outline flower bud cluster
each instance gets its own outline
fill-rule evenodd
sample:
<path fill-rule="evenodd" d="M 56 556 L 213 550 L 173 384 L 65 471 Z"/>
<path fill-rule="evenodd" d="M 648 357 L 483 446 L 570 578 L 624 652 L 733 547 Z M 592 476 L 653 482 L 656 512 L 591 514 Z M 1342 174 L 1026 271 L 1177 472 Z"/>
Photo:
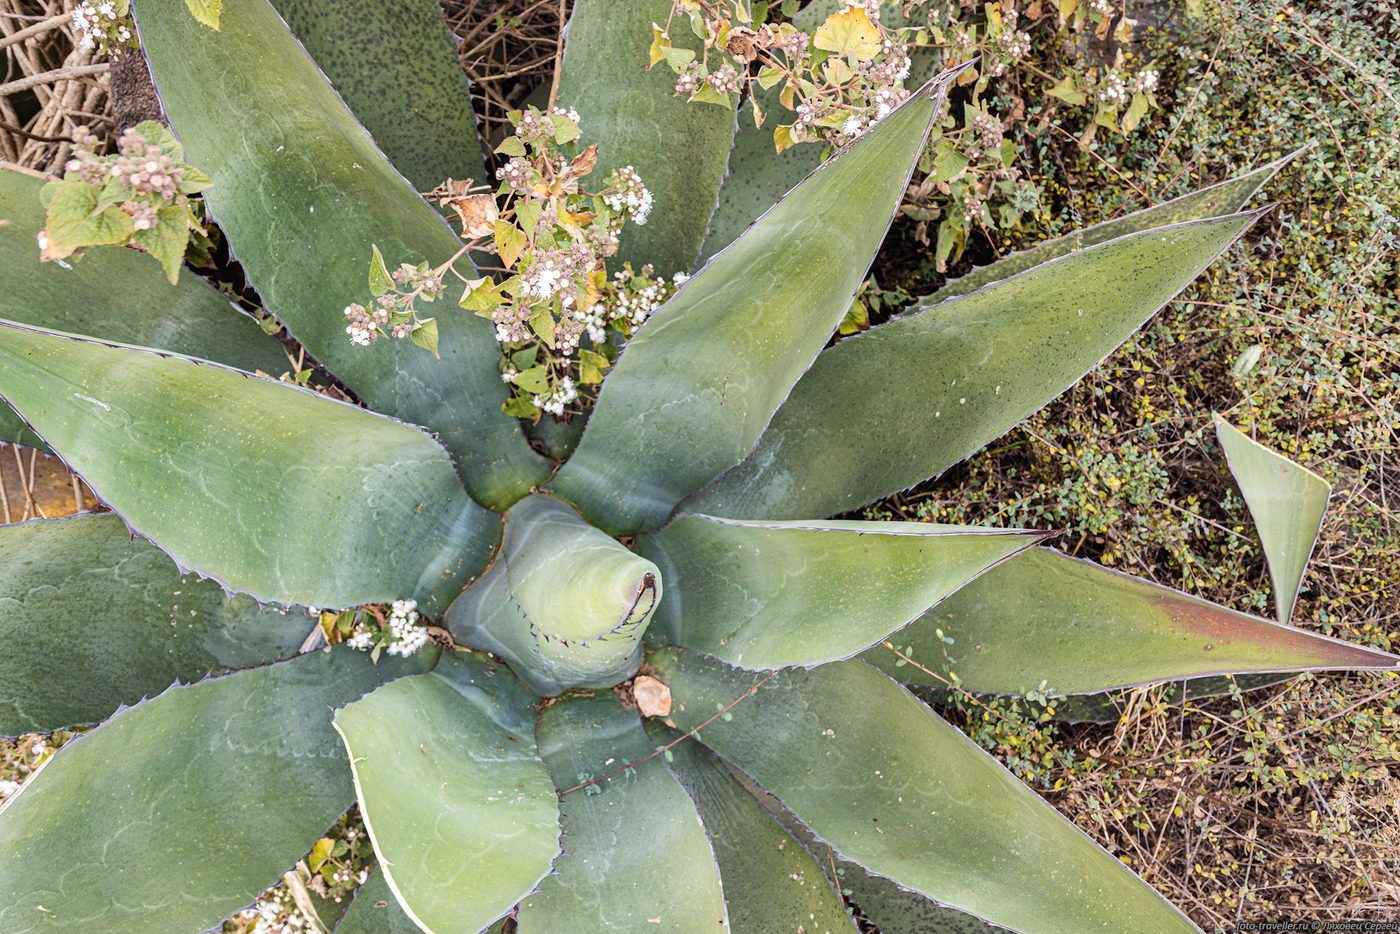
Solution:
<path fill-rule="evenodd" d="M 85 125 L 74 130 L 72 155 L 65 165 L 65 173 L 76 176 L 85 183 L 96 188 L 104 188 L 110 180 L 130 189 L 134 196 L 155 195 L 166 201 L 174 199 L 181 191 L 180 184 L 185 177 L 186 165 L 163 151 L 161 146 L 150 144 L 145 135 L 132 127 L 124 131 L 118 141 L 118 151 L 115 155 L 103 156 L 97 154 L 100 142 Z"/>
<path fill-rule="evenodd" d="M 353 302 L 342 311 L 347 321 L 346 331 L 353 345 L 367 346 L 384 334 L 397 339 L 406 338 L 423 329 L 432 319 L 422 319 L 417 315 L 414 304 L 418 298 L 430 303 L 446 291 L 442 278 L 443 270 L 432 270 L 425 262 L 416 266 L 405 263 L 387 275 L 393 285 L 374 298 L 369 307 Z"/>

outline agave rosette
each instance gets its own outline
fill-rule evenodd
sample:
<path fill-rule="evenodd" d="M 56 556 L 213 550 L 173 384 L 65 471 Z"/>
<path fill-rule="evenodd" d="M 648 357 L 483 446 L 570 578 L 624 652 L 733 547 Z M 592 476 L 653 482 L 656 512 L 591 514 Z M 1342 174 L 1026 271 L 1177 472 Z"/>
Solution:
<path fill-rule="evenodd" d="M 466 313 L 441 316 L 440 358 L 396 341 L 352 348 L 339 310 L 362 293 L 372 244 L 414 262 L 450 256 L 460 241 L 414 189 L 482 172 L 465 87 L 435 5 L 425 0 L 238 0 L 213 32 L 186 15 L 181 0 L 135 0 L 135 15 L 163 104 L 190 162 L 213 179 L 206 202 L 267 308 L 368 410 L 251 373 L 277 370 L 278 345 L 192 275 L 172 288 L 149 259 L 127 251 L 92 254 L 70 269 L 37 262 L 38 180 L 0 172 L 6 227 L 0 229 L 0 393 L 22 416 L 0 420 L 6 439 L 48 444 L 115 512 L 0 526 L 0 735 L 103 722 L 62 749 L 0 814 L 0 930 L 203 931 L 252 901 L 358 799 L 381 864 L 336 930 L 476 932 L 513 914 L 520 931 L 855 929 L 838 886 L 888 930 L 1185 931 L 1191 922 L 900 685 L 937 672 L 896 664 L 889 637 L 933 659 L 944 631 L 958 637 L 960 682 L 971 691 L 1024 693 L 1045 682 L 1074 693 L 1218 673 L 1393 666 L 1393 657 L 1224 608 L 1039 547 L 1041 532 L 831 519 L 939 473 L 1034 412 L 1099 361 L 1245 231 L 1260 212 L 1240 210 L 1277 165 L 1011 257 L 921 301 L 887 324 L 827 347 L 889 224 L 942 98 L 944 74 L 820 167 L 816 147 L 795 147 L 778 160 L 730 158 L 753 142 L 729 111 L 676 100 L 665 75 L 644 73 L 649 26 L 670 2 L 576 3 L 560 88 L 608 167 L 635 164 L 657 198 L 651 221 L 625 249 L 669 275 L 715 253 L 637 333 L 609 375 L 575 451 L 542 457 L 506 415 L 490 323 Z M 298 654 L 313 621 L 298 606 L 345 607 L 411 597 L 458 645 L 377 661 L 346 646 Z M 671 696 L 648 720 L 614 690 L 640 669 Z M 704 237 L 737 221 L 744 232 L 717 253 Z M 802 179 L 773 206 L 753 195 Z"/>

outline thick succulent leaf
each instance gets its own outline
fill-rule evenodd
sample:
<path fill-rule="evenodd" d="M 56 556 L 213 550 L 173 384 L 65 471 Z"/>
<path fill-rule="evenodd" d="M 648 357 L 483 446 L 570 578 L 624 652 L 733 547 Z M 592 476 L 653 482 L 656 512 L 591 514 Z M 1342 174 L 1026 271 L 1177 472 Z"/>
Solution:
<path fill-rule="evenodd" d="M 251 318 L 236 310 L 229 300 L 197 277 L 187 275 L 171 287 L 155 260 L 129 249 L 95 249 L 68 263 L 40 262 L 35 238 L 44 225 L 44 213 L 38 195 L 45 181 L 16 171 L 0 169 L 0 218 L 11 222 L 0 226 L 0 268 L 5 274 L 0 293 L 0 318 L 202 357 L 251 371 L 260 369 L 276 376 L 290 368 L 281 343 L 263 332 Z M 41 442 L 8 406 L 0 405 L 0 440 L 38 446 Z"/>
<path fill-rule="evenodd" d="M 508 671 L 489 668 L 483 655 L 454 651 L 430 674 L 394 681 L 336 712 L 334 726 L 345 741 L 363 814 L 384 876 L 401 906 L 423 930 L 443 934 L 481 930 L 505 914 L 547 874 L 559 849 L 558 800 L 534 742 L 534 698 Z"/>
<path fill-rule="evenodd" d="M 569 790 L 646 757 L 654 751 L 635 711 L 622 708 L 611 692 L 592 697 L 569 696 L 542 711 L 537 731 L 541 753 L 561 795 L 565 852 L 555 863 L 556 872 L 544 879 L 539 891 L 523 900 L 517 917 L 520 934 L 553 934 L 565 931 L 646 931 L 713 932 L 725 929 L 726 915 L 716 863 L 693 803 L 661 757 L 655 757 L 588 786 Z"/>
<path fill-rule="evenodd" d="M 459 643 L 503 656 L 533 690 L 547 697 L 572 687 L 608 687 L 636 672 L 641 656 L 641 638 L 662 595 L 661 576 L 656 565 L 584 522 L 572 508 L 548 496 L 534 495 L 520 501 L 506 513 L 503 547 L 491 568 L 450 606 L 445 623 Z"/>
<path fill-rule="evenodd" d="M 773 132 L 778 125 L 792 122 L 793 114 L 780 106 L 781 84 L 765 90 L 755 84 L 750 87 L 756 94 L 765 119 L 761 127 L 755 127 L 752 100 L 748 100 L 739 108 L 737 124 L 727 170 L 701 251 L 702 259 L 712 256 L 731 243 L 750 224 L 809 173 L 819 166 L 827 144 L 815 142 L 796 144 L 779 153 L 775 151 Z M 841 0 L 816 0 L 805 6 L 792 20 L 794 27 L 810 34 L 828 17 L 842 8 Z M 907 86 L 918 86 L 932 73 L 936 52 L 930 49 L 914 51 Z M 885 24 L 896 28 L 908 22 L 900 5 L 882 7 L 880 16 Z M 929 10 L 920 10 L 915 15 L 928 24 Z"/>
<path fill-rule="evenodd" d="M 1306 567 L 1317 540 L 1331 491 L 1331 485 L 1323 478 L 1253 440 L 1217 415 L 1215 421 L 1217 436 L 1226 456 L 1230 470 L 1241 490 L 1258 530 L 1271 575 L 1278 619 L 1285 624 L 1290 620 Z"/>
<path fill-rule="evenodd" d="M 353 901 L 345 915 L 335 928 L 335 934 L 420 934 L 421 929 L 403 910 L 388 884 L 383 871 L 379 869 L 374 871 L 362 886 L 356 891 Z"/>
<path fill-rule="evenodd" d="M 451 308 L 438 317 L 440 359 L 406 341 L 385 339 L 365 348 L 350 344 L 341 311 L 351 302 L 368 302 L 371 245 L 377 245 L 389 264 L 447 261 L 461 245 L 443 219 L 419 197 L 379 152 L 266 0 L 230 4 L 216 33 L 191 20 L 180 0 L 139 0 L 133 4 L 144 50 L 165 109 L 183 143 L 188 161 L 214 179 L 205 200 L 266 306 L 314 356 L 374 409 L 438 431 L 474 496 L 491 505 L 507 504 L 547 474 L 548 464 L 528 449 L 517 421 L 498 411 L 508 394 L 498 372 L 499 347 L 489 321 Z"/>
<path fill-rule="evenodd" d="M 671 767 L 696 804 L 719 865 L 731 929 L 742 934 L 792 930 L 795 925 L 814 932 L 855 932 L 855 927 L 841 899 L 829 883 L 822 868 L 799 842 L 789 835 L 713 754 L 698 743 L 680 743 L 670 750 Z M 675 741 L 677 734 L 653 721 L 647 724 L 648 733 L 659 746 Z"/>
<path fill-rule="evenodd" d="M 290 867 L 353 802 L 352 774 L 331 723 L 331 705 L 343 704 L 393 678 L 422 671 L 437 655 L 434 648 L 409 659 L 382 659 L 376 667 L 366 654 L 342 648 L 169 690 L 157 698 L 123 710 L 99 728 L 65 745 L 0 811 L 0 927 L 9 934 L 45 931 L 97 932 L 203 931 L 245 906 Z"/>
<path fill-rule="evenodd" d="M 428 612 L 438 610 L 487 564 L 498 533 L 498 518 L 472 501 L 461 488 L 442 447 L 418 429 L 299 388 L 198 361 L 43 332 L 0 321 L 0 393 L 138 533 L 150 537 L 185 567 L 218 579 L 228 589 L 283 603 L 338 607 L 416 597 Z"/>
<path fill-rule="evenodd" d="M 1130 234 L 1184 222 L 1222 216 L 1240 211 L 1255 193 L 1302 150 L 1298 150 L 1248 173 L 1133 213 L 1094 225 L 1061 237 L 1039 243 L 1028 249 L 1009 255 L 947 283 L 935 292 L 916 301 L 914 308 L 927 307 L 958 296 L 967 294 L 1056 258 Z"/>
<path fill-rule="evenodd" d="M 593 191 L 602 188 L 605 175 L 622 166 L 633 166 L 654 197 L 654 205 L 644 226 L 630 227 L 619 252 L 619 261 L 630 261 L 637 267 L 650 262 L 664 276 L 689 270 L 696 259 L 726 166 L 735 126 L 734 113 L 717 105 L 690 103 L 674 93 L 675 76 L 664 64 L 647 71 L 652 23 L 666 23 L 671 16 L 671 0 L 576 0 L 568 24 L 558 92 L 558 106 L 575 109 L 580 116 L 581 144 L 599 143 L 599 163 L 586 183 Z"/>
<path fill-rule="evenodd" d="M 132 538 L 117 515 L 89 515 L 0 526 L 0 736 L 49 731 L 71 725 L 101 721 L 117 709 L 161 692 L 177 680 L 194 681 L 213 671 L 247 666 L 294 655 L 314 623 L 303 613 L 264 609 L 247 596 L 228 597 L 215 583 L 181 575 L 168 556 L 144 540 Z"/>
<path fill-rule="evenodd" d="M 885 646 L 876 646 L 862 657 L 907 684 L 944 685 L 951 670 L 963 688 L 976 692 L 1020 694 L 1037 689 L 1043 680 L 1056 693 L 1086 693 L 1165 680 L 1228 673 L 1393 667 L 1400 659 L 1382 652 L 1241 613 L 1177 591 L 1041 547 L 1020 554 L 969 584 L 891 640 L 900 651 L 934 674 L 907 663 Z M 954 643 L 948 646 L 937 637 L 939 630 Z"/>
<path fill-rule="evenodd" d="M 686 510 L 742 518 L 806 518 L 848 511 L 941 473 L 1042 407 L 1105 357 L 1195 277 L 1260 215 L 1253 212 L 1136 233 L 1050 262 L 975 293 L 887 323 L 843 341 L 821 354 L 774 417 L 757 448 L 745 461 L 681 507 Z"/>
<path fill-rule="evenodd" d="M 648 657 L 657 675 L 673 692 L 671 719 L 681 730 L 701 728 L 696 738 L 774 795 L 841 856 L 928 897 L 1027 934 L 1081 934 L 1085 932 L 1196 932 L 1193 924 L 976 745 L 906 691 L 858 659 L 808 670 L 795 669 L 762 678 L 684 650 L 667 648 Z M 728 718 L 714 718 L 715 712 L 731 705 Z"/>
<path fill-rule="evenodd" d="M 734 665 L 749 669 L 811 666 L 853 656 L 900 629 L 984 571 L 1045 537 L 1040 532 L 953 527 L 915 522 L 746 522 L 685 514 L 656 534 L 638 537 L 639 551 L 657 564 L 668 587 L 657 611 L 655 639 L 704 652 Z"/>
<path fill-rule="evenodd" d="M 872 875 L 855 863 L 843 862 L 838 866 L 842 887 L 864 916 L 876 924 L 882 934 L 993 934 L 1006 929 L 996 926 L 991 926 L 977 917 L 936 903 L 918 892 L 903 889 L 888 879 Z"/>
<path fill-rule="evenodd" d="M 839 322 L 882 239 L 942 97 L 943 86 L 932 82 L 880 123 L 820 167 L 689 281 L 640 328 L 607 378 L 577 451 L 556 477 L 553 487 L 603 526 L 620 533 L 658 527 L 679 500 L 745 457 L 773 414 Z"/>
<path fill-rule="evenodd" d="M 272 0 L 275 7 L 390 162 L 420 191 L 427 191 L 449 178 L 483 180 L 485 170 L 466 76 L 457 57 L 455 38 L 447 27 L 438 0 Z"/>

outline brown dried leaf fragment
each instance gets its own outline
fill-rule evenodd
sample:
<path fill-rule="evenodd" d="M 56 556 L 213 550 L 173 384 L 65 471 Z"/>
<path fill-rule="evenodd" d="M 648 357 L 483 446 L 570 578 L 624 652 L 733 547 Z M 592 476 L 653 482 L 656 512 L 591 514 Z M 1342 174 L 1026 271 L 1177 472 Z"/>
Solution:
<path fill-rule="evenodd" d="M 645 717 L 665 717 L 670 714 L 672 707 L 672 696 L 669 687 L 657 678 L 646 675 L 639 675 L 632 683 L 632 692 L 640 713 Z"/>

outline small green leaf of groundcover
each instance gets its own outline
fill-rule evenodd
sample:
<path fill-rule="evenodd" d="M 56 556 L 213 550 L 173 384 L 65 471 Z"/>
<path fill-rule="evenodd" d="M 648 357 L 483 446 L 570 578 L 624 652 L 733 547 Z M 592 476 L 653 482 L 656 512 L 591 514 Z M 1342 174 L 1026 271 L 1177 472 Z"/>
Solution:
<path fill-rule="evenodd" d="M 217 584 L 181 574 L 169 557 L 143 539 L 133 538 L 117 515 L 107 513 L 0 526 L 0 737 L 51 730 L 106 719 L 119 707 L 160 693 L 177 680 L 196 681 L 213 671 L 243 667 L 293 656 L 315 623 L 303 613 L 263 608 L 246 595 L 229 599 Z"/>
<path fill-rule="evenodd" d="M 428 613 L 438 609 L 487 563 L 498 534 L 499 520 L 465 494 L 442 446 L 418 429 L 293 386 L 198 361 L 0 323 L 0 396 L 4 397 L 133 528 L 155 541 L 182 565 L 218 579 L 230 589 L 281 603 L 341 607 L 416 597 Z"/>
<path fill-rule="evenodd" d="M 1083 693 L 1166 680 L 1227 673 L 1392 667 L 1400 660 L 1383 652 L 1250 616 L 1162 586 L 1042 547 L 1019 554 L 967 585 L 890 641 L 917 664 L 911 664 L 880 645 L 861 656 L 893 677 L 905 682 L 939 687 L 954 672 L 961 687 L 976 692 L 1023 694 L 1045 682 L 1056 693 Z M 955 640 L 948 664 L 941 635 Z"/>
<path fill-rule="evenodd" d="M 172 285 L 177 282 L 190 234 L 190 216 L 188 204 L 183 196 L 179 196 L 176 203 L 164 205 L 156 210 L 157 222 L 153 228 L 133 231 L 132 241 L 160 262 L 168 280 Z"/>
<path fill-rule="evenodd" d="M 403 908 L 426 930 L 440 932 L 478 931 L 506 913 L 548 873 L 559 850 L 559 816 L 554 787 L 535 747 L 533 698 L 508 670 L 488 668 L 485 655 L 457 651 L 444 657 L 432 673 L 394 681 L 337 711 L 333 723 L 345 742 L 361 806 L 385 879 Z"/>
<path fill-rule="evenodd" d="M 651 639 L 684 646 L 747 669 L 771 669 L 796 665 L 809 666 L 853 656 L 906 625 L 985 570 L 1043 538 L 1043 533 L 941 526 L 916 522 L 744 522 L 688 514 L 672 521 L 660 533 L 638 537 L 639 552 L 656 562 L 667 585 Z"/>
<path fill-rule="evenodd" d="M 703 726 L 695 737 L 774 796 L 836 853 L 925 896 L 1013 929 L 1040 934 L 1199 932 L 1184 916 L 975 744 L 901 687 L 858 659 L 778 673 L 759 685 L 761 677 L 683 650 L 665 648 L 648 656 L 655 675 L 670 687 L 673 699 L 671 719 L 681 731 L 698 728 L 729 704 L 732 712 Z"/>
<path fill-rule="evenodd" d="M 1270 571 L 1278 620 L 1289 622 L 1309 558 L 1315 546 L 1331 491 L 1331 485 L 1317 474 L 1260 444 L 1217 415 L 1214 420 L 1218 439 L 1225 453 L 1230 470 L 1241 490 L 1258 530 Z"/>
<path fill-rule="evenodd" d="M 419 321 L 417 326 L 410 333 L 410 339 L 417 345 L 438 356 L 439 329 L 436 318 L 426 318 Z"/>
<path fill-rule="evenodd" d="M 13 934 L 59 931 L 77 934 L 207 930 L 252 901 L 296 862 L 354 801 L 351 772 L 331 723 L 331 706 L 349 702 L 382 683 L 429 668 L 438 651 L 433 646 L 408 659 L 382 658 L 377 666 L 365 654 L 343 647 L 168 690 L 158 697 L 121 711 L 95 730 L 65 745 L 0 813 L 0 930 Z"/>
<path fill-rule="evenodd" d="M 768 425 L 757 447 L 743 463 L 683 505 L 684 510 L 749 519 L 801 518 L 846 512 L 941 473 L 1032 414 L 1084 375 L 1191 281 L 1261 215 L 1255 211 L 1134 233 L 1051 261 L 982 290 L 899 317 L 844 340 L 820 354 Z M 907 387 L 916 382 L 921 391 L 911 395 Z"/>
<path fill-rule="evenodd" d="M 551 934 L 566 931 L 667 931 L 710 934 L 727 929 L 725 907 L 716 863 L 694 805 L 660 755 L 606 778 L 607 774 L 649 756 L 654 750 L 635 710 L 625 709 L 610 691 L 593 697 L 569 696 L 542 711 L 537 731 L 541 754 L 559 791 L 566 851 L 555 863 L 555 872 L 544 879 L 537 892 L 523 899 L 517 919 L 521 934 Z M 596 777 L 596 783 L 570 791 Z"/>

